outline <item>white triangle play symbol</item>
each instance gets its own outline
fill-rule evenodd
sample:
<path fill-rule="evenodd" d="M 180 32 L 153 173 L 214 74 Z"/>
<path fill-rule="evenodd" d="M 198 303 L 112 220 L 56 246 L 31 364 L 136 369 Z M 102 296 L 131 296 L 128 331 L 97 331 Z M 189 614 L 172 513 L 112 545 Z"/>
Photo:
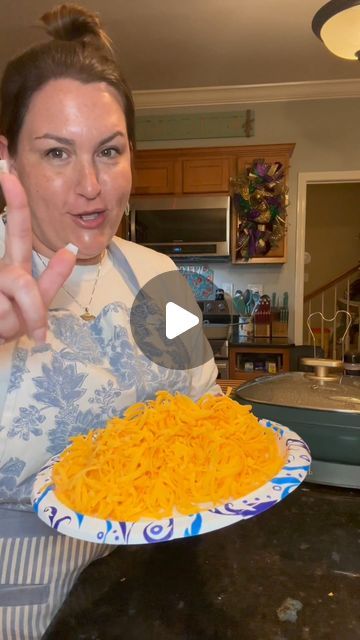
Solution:
<path fill-rule="evenodd" d="M 171 302 L 166 304 L 166 336 L 168 339 L 172 339 L 178 336 L 199 324 L 199 318 L 194 314 L 188 311 L 175 303 Z"/>

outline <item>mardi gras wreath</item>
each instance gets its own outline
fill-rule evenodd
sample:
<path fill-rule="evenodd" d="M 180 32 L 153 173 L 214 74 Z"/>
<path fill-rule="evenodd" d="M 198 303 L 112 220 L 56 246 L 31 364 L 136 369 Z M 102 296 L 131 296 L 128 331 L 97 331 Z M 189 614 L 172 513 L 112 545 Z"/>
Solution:
<path fill-rule="evenodd" d="M 261 159 L 257 159 L 238 176 L 230 179 L 230 185 L 236 217 L 236 259 L 241 260 L 247 260 L 254 257 L 266 256 L 271 249 L 279 244 L 280 240 L 284 237 L 286 220 L 287 192 L 284 167 L 280 162 L 268 163 Z"/>

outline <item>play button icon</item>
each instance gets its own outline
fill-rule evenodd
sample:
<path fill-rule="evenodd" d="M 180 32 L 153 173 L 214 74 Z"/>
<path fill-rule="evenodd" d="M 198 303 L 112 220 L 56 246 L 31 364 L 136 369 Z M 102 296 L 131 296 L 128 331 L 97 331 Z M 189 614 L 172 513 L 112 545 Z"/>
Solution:
<path fill-rule="evenodd" d="M 168 302 L 166 305 L 166 337 L 169 339 L 173 339 L 191 329 L 199 324 L 199 317 L 190 312 L 173 302 Z"/>
<path fill-rule="evenodd" d="M 213 357 L 211 348 L 203 332 L 202 321 L 202 312 L 185 277 L 179 271 L 173 270 L 159 275 L 149 280 L 138 292 L 132 305 L 130 316 L 130 323 L 132 334 L 136 344 L 142 353 L 151 361 L 162 367 L 179 370 L 183 370 L 197 367 L 206 363 Z"/>

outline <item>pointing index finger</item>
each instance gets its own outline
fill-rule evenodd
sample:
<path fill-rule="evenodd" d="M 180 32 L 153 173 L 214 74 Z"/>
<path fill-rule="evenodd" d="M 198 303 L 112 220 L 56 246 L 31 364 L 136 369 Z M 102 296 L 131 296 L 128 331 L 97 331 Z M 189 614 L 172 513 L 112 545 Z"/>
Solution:
<path fill-rule="evenodd" d="M 32 243 L 32 236 L 31 217 L 25 192 L 18 178 L 14 175 L 0 170 L 0 183 L 5 197 L 7 208 L 6 243 L 6 249 L 4 259 L 7 263 L 15 264 L 20 266 L 30 273 L 31 269 Z"/>

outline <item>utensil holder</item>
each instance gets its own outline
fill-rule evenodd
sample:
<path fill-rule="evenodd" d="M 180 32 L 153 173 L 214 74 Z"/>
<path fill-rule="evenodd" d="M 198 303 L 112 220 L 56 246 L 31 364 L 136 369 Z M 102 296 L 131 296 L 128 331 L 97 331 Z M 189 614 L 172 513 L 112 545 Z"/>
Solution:
<path fill-rule="evenodd" d="M 238 336 L 240 337 L 253 338 L 254 334 L 254 325 L 252 316 L 239 316 L 238 325 Z"/>

